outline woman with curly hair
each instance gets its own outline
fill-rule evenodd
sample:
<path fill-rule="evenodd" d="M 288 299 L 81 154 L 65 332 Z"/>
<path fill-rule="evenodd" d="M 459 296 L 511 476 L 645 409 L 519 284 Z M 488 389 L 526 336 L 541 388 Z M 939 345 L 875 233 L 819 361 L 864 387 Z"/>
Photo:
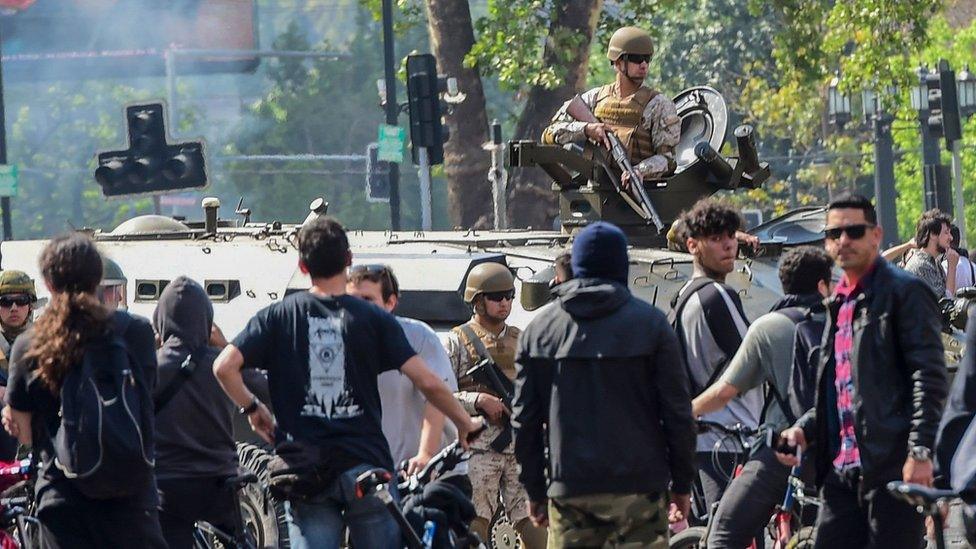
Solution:
<path fill-rule="evenodd" d="M 54 439 L 61 427 L 61 389 L 69 372 L 80 366 L 88 348 L 116 335 L 126 346 L 139 371 L 134 372 L 150 390 L 155 383 L 156 367 L 153 330 L 148 320 L 120 311 L 111 311 L 98 301 L 97 289 L 102 276 L 102 260 L 93 241 L 81 233 L 72 233 L 53 238 L 43 250 L 40 259 L 40 271 L 52 297 L 44 313 L 15 343 L 11 352 L 9 381 L 3 417 L 3 425 L 25 445 L 32 446 L 35 457 L 40 459 L 35 489 L 42 548 L 165 547 L 157 515 L 158 499 L 153 475 L 134 480 L 133 495 L 114 499 L 94 499 L 83 494 L 71 479 L 67 478 L 55 460 Z"/>

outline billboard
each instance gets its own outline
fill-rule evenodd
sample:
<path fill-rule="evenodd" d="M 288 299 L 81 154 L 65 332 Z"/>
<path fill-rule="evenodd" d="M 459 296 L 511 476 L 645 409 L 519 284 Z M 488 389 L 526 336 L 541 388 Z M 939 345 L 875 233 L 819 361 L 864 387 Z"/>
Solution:
<path fill-rule="evenodd" d="M 162 75 L 165 71 L 164 53 L 169 49 L 184 52 L 174 57 L 178 74 L 254 71 L 259 60 L 246 51 L 257 49 L 257 27 L 254 0 L 0 0 L 0 39 L 4 77 L 16 81 L 73 79 L 112 76 L 125 77 Z"/>

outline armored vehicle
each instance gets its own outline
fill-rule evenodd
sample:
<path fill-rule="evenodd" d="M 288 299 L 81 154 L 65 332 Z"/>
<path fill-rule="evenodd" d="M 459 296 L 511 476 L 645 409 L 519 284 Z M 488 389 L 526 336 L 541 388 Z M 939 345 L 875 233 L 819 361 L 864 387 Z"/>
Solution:
<path fill-rule="evenodd" d="M 631 240 L 630 286 L 636 295 L 668 311 L 671 297 L 693 274 L 690 255 L 668 249 L 665 234 L 639 215 L 613 186 L 614 168 L 611 160 L 587 150 L 522 141 L 509 144 L 508 162 L 513 166 L 538 167 L 551 176 L 560 207 L 560 230 L 389 232 L 351 230 L 349 234 L 354 263 L 382 263 L 390 265 L 398 276 L 402 293 L 396 314 L 423 320 L 443 334 L 472 315 L 461 296 L 467 271 L 480 262 L 499 262 L 511 268 L 520 281 L 510 323 L 523 328 L 549 296 L 553 259 L 569 246 L 574 232 L 598 219 L 621 225 Z M 163 287 L 178 275 L 187 275 L 201 282 L 214 304 L 215 321 L 230 340 L 256 311 L 288 295 L 309 288 L 309 279 L 299 271 L 295 238 L 303 223 L 328 212 L 324 197 L 313 198 L 304 222 L 252 222 L 249 211 L 238 205 L 236 219 L 221 214 L 219 201 L 209 197 L 202 202 L 204 221 L 188 221 L 153 215 L 135 217 L 110 230 L 89 230 L 104 254 L 121 266 L 125 276 L 124 304 L 132 312 L 150 318 Z M 664 179 L 644 181 L 646 192 L 666 226 L 699 199 L 722 190 L 757 187 L 769 177 L 769 167 L 758 159 L 751 128 L 743 125 L 735 130 L 738 157 L 723 157 L 728 119 L 724 98 L 712 88 L 698 86 L 674 97 L 682 123 L 676 174 Z M 753 228 L 762 245 L 741 260 L 727 282 L 738 290 L 750 320 L 766 312 L 782 294 L 775 264 L 784 248 L 823 241 L 823 208 L 803 208 Z M 248 487 L 243 503 L 247 520 L 262 546 L 286 545 L 281 508 L 257 487 Z M 37 259 L 44 240 L 2 242 L 2 267 L 20 269 L 39 279 Z M 243 423 L 238 430 L 241 462 L 266 480 L 266 454 Z M 495 547 L 512 546 L 515 530 L 499 515 L 491 528 Z M 38 284 L 39 294 L 47 294 L 43 284 Z"/>

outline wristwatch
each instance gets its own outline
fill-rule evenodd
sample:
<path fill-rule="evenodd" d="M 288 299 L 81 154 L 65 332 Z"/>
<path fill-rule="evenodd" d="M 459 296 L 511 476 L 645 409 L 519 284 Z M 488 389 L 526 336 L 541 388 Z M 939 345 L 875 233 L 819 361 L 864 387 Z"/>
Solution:
<path fill-rule="evenodd" d="M 258 400 L 257 396 L 253 396 L 251 403 L 246 406 L 240 407 L 238 411 L 242 415 L 247 416 L 254 412 L 258 409 L 260 401 Z"/>
<path fill-rule="evenodd" d="M 922 446 L 914 446 L 910 448 L 909 456 L 916 461 L 929 461 L 931 458 L 931 451 L 929 448 Z"/>

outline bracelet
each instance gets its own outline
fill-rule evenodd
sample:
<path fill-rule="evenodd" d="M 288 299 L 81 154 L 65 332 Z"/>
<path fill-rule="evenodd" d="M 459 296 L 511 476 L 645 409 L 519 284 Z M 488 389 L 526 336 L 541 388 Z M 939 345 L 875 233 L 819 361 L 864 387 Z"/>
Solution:
<path fill-rule="evenodd" d="M 260 402 L 256 396 L 253 396 L 250 404 L 239 408 L 239 413 L 242 415 L 248 416 L 257 410 Z"/>

